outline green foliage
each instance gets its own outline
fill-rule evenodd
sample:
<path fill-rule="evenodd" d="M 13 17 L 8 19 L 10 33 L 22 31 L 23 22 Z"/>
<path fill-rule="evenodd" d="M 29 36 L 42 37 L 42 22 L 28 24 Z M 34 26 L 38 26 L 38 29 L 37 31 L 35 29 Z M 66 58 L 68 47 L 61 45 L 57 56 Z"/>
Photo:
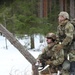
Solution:
<path fill-rule="evenodd" d="M 13 0 L 13 3 L 11 3 L 11 1 L 9 6 L 8 4 L 5 0 L 5 4 L 1 5 L 0 12 L 0 16 L 1 14 L 0 18 L 0 22 L 4 25 L 4 21 L 5 23 L 3 15 L 5 15 L 6 24 L 6 28 L 11 32 L 17 34 L 31 34 L 29 35 L 34 34 L 40 33 L 45 34 L 49 32 L 55 32 L 57 24 L 57 20 L 56 20 L 58 12 L 56 8 L 57 8 L 57 5 L 54 6 L 52 11 L 51 12 L 50 14 L 49 12 L 48 18 L 39 18 L 37 15 L 38 9 L 37 11 L 37 6 L 38 0 Z"/>

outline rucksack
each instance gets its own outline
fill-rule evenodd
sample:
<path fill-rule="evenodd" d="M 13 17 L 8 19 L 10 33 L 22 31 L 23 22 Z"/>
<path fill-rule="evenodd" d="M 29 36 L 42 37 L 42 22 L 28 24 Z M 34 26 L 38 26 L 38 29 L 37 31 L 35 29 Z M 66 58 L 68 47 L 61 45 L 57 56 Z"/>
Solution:
<path fill-rule="evenodd" d="M 70 21 L 71 23 L 72 25 L 73 23 L 74 28 L 73 37 L 73 41 L 75 41 L 75 18 Z"/>

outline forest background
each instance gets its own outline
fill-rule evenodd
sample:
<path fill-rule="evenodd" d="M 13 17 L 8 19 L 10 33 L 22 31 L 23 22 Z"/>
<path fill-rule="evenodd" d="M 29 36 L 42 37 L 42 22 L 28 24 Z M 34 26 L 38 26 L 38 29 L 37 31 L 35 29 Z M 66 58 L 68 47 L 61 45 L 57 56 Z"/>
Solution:
<path fill-rule="evenodd" d="M 60 11 L 67 11 L 70 15 L 71 18 L 74 18 L 75 16 L 75 1 L 73 0 L 1 0 L 0 3 L 0 23 L 2 23 L 9 31 L 15 35 L 22 35 L 22 36 L 26 34 L 29 35 L 37 34 L 39 33 L 44 35 L 48 33 L 49 32 L 53 32 L 55 33 L 57 29 L 58 21 L 58 15 Z"/>

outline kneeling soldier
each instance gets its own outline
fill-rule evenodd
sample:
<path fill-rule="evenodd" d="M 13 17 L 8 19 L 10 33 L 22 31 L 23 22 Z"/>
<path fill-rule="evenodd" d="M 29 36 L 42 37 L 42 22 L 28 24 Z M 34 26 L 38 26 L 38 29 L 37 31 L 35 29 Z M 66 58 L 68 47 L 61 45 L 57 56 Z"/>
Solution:
<path fill-rule="evenodd" d="M 56 35 L 53 33 L 48 33 L 46 37 L 47 38 L 47 42 L 48 46 L 45 47 L 42 53 L 42 54 L 39 55 L 37 61 L 38 59 L 40 63 L 42 63 L 43 68 L 45 65 L 49 65 L 49 72 L 53 75 L 57 75 L 57 72 L 61 64 L 63 63 L 64 59 L 64 53 L 63 49 L 59 51 L 57 50 L 56 49 L 57 45 L 56 44 Z"/>

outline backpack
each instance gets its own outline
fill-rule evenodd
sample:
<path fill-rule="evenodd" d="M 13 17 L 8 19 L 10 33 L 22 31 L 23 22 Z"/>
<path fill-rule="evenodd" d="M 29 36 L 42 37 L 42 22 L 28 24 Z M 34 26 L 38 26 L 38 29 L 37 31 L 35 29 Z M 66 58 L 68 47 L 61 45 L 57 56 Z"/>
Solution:
<path fill-rule="evenodd" d="M 75 40 L 75 18 L 70 21 L 71 23 L 72 25 L 73 23 L 74 28 L 73 39 L 74 42 Z"/>

